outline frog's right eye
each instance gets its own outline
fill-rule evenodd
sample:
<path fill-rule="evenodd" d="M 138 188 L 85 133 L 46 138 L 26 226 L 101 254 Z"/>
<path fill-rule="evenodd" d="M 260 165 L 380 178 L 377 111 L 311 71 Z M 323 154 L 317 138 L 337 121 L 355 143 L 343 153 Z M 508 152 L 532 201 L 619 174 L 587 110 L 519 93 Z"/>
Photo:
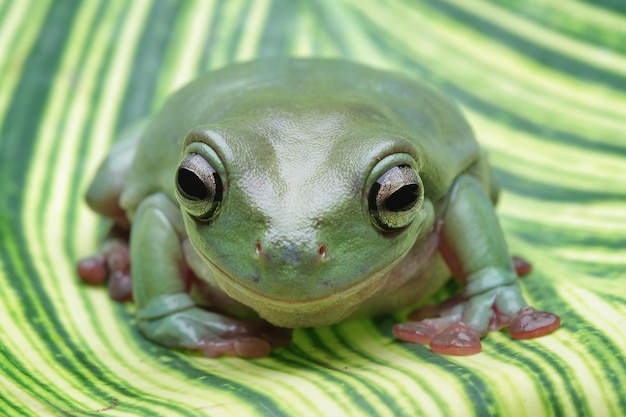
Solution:
<path fill-rule="evenodd" d="M 222 181 L 219 174 L 207 160 L 199 154 L 195 153 L 189 153 L 181 162 L 178 168 L 176 176 L 176 194 L 180 203 L 188 213 L 202 221 L 209 221 L 218 214 L 222 199 L 223 189 Z"/>
<path fill-rule="evenodd" d="M 375 225 L 384 231 L 392 231 L 404 228 L 414 220 L 417 212 L 421 209 L 424 198 L 424 192 L 422 182 L 416 170 L 409 165 L 402 164 L 393 167 L 388 170 L 375 181 L 370 190 L 368 199 L 370 215 Z"/>

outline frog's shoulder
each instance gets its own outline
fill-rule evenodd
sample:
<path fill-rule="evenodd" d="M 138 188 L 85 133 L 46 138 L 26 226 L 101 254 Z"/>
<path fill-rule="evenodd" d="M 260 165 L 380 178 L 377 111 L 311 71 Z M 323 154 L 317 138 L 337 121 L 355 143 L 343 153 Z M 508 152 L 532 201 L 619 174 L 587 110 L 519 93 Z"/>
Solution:
<path fill-rule="evenodd" d="M 456 178 L 474 164 L 480 157 L 481 153 L 479 145 L 470 126 L 456 103 L 447 97 L 425 84 L 410 80 L 391 79 L 386 81 L 386 89 L 391 93 L 390 105 L 394 110 L 409 126 L 409 138 L 418 150 L 420 158 L 420 174 L 425 184 L 427 196 L 434 200 L 438 199 L 446 193 Z"/>

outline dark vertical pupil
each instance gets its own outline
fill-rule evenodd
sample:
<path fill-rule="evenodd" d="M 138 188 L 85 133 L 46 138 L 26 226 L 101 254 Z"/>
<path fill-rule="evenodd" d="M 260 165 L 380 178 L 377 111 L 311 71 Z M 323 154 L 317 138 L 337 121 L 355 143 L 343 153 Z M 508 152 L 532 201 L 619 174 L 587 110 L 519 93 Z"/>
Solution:
<path fill-rule="evenodd" d="M 203 200 L 209 197 L 209 193 L 203 181 L 193 172 L 184 168 L 180 168 L 178 171 L 177 179 L 180 189 L 185 195 L 185 197 L 191 200 Z"/>
<path fill-rule="evenodd" d="M 408 184 L 403 186 L 390 195 L 385 201 L 385 207 L 390 211 L 397 212 L 410 210 L 416 203 L 419 197 L 419 186 L 416 184 Z"/>

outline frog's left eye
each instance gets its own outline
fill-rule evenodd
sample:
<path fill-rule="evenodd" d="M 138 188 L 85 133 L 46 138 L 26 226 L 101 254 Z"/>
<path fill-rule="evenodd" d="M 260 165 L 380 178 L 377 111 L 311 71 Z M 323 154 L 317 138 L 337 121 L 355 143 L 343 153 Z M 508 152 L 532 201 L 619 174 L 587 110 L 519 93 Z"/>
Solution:
<path fill-rule="evenodd" d="M 413 221 L 417 212 L 422 206 L 424 195 L 422 182 L 416 171 L 410 165 L 399 165 L 391 168 L 379 177 L 373 184 L 369 192 L 368 202 L 370 215 L 376 226 L 385 231 L 391 231 L 405 227 Z"/>
<path fill-rule="evenodd" d="M 193 216 L 204 221 L 208 221 L 217 215 L 222 201 L 223 187 L 221 179 L 218 173 L 208 161 L 202 155 L 195 153 L 190 153 L 181 162 L 178 168 L 176 176 L 176 187 L 177 197 L 182 206 Z"/>

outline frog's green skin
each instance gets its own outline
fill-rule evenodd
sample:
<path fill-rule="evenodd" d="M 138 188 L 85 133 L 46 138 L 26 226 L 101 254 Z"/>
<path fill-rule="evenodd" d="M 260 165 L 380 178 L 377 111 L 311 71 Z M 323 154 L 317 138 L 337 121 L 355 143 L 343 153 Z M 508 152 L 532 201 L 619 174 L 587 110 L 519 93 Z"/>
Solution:
<path fill-rule="evenodd" d="M 149 338 L 164 345 L 207 349 L 234 338 L 241 343 L 222 352 L 252 356 L 249 351 L 264 350 L 263 338 L 253 326 L 227 317 L 249 318 L 257 314 L 274 325 L 289 328 L 334 324 L 348 317 L 392 312 L 433 294 L 452 274 L 465 285 L 464 301 L 447 322 L 464 322 L 481 335 L 508 322 L 525 305 L 493 206 L 497 190 L 484 156 L 458 107 L 432 89 L 408 79 L 343 61 L 293 59 L 258 61 L 213 72 L 189 84 L 172 97 L 141 133 L 111 152 L 87 195 L 92 208 L 121 220 L 120 206 L 131 222 L 130 251 L 134 297 L 141 331 Z M 385 231 L 371 213 L 370 191 L 375 181 L 396 165 L 419 175 L 416 206 L 400 215 L 400 227 Z M 223 186 L 220 204 L 205 206 L 216 210 L 210 219 L 198 219 L 198 210 L 177 185 L 180 162 L 196 153 L 216 171 Z M 190 289 L 187 271 L 189 267 L 199 279 Z"/>

